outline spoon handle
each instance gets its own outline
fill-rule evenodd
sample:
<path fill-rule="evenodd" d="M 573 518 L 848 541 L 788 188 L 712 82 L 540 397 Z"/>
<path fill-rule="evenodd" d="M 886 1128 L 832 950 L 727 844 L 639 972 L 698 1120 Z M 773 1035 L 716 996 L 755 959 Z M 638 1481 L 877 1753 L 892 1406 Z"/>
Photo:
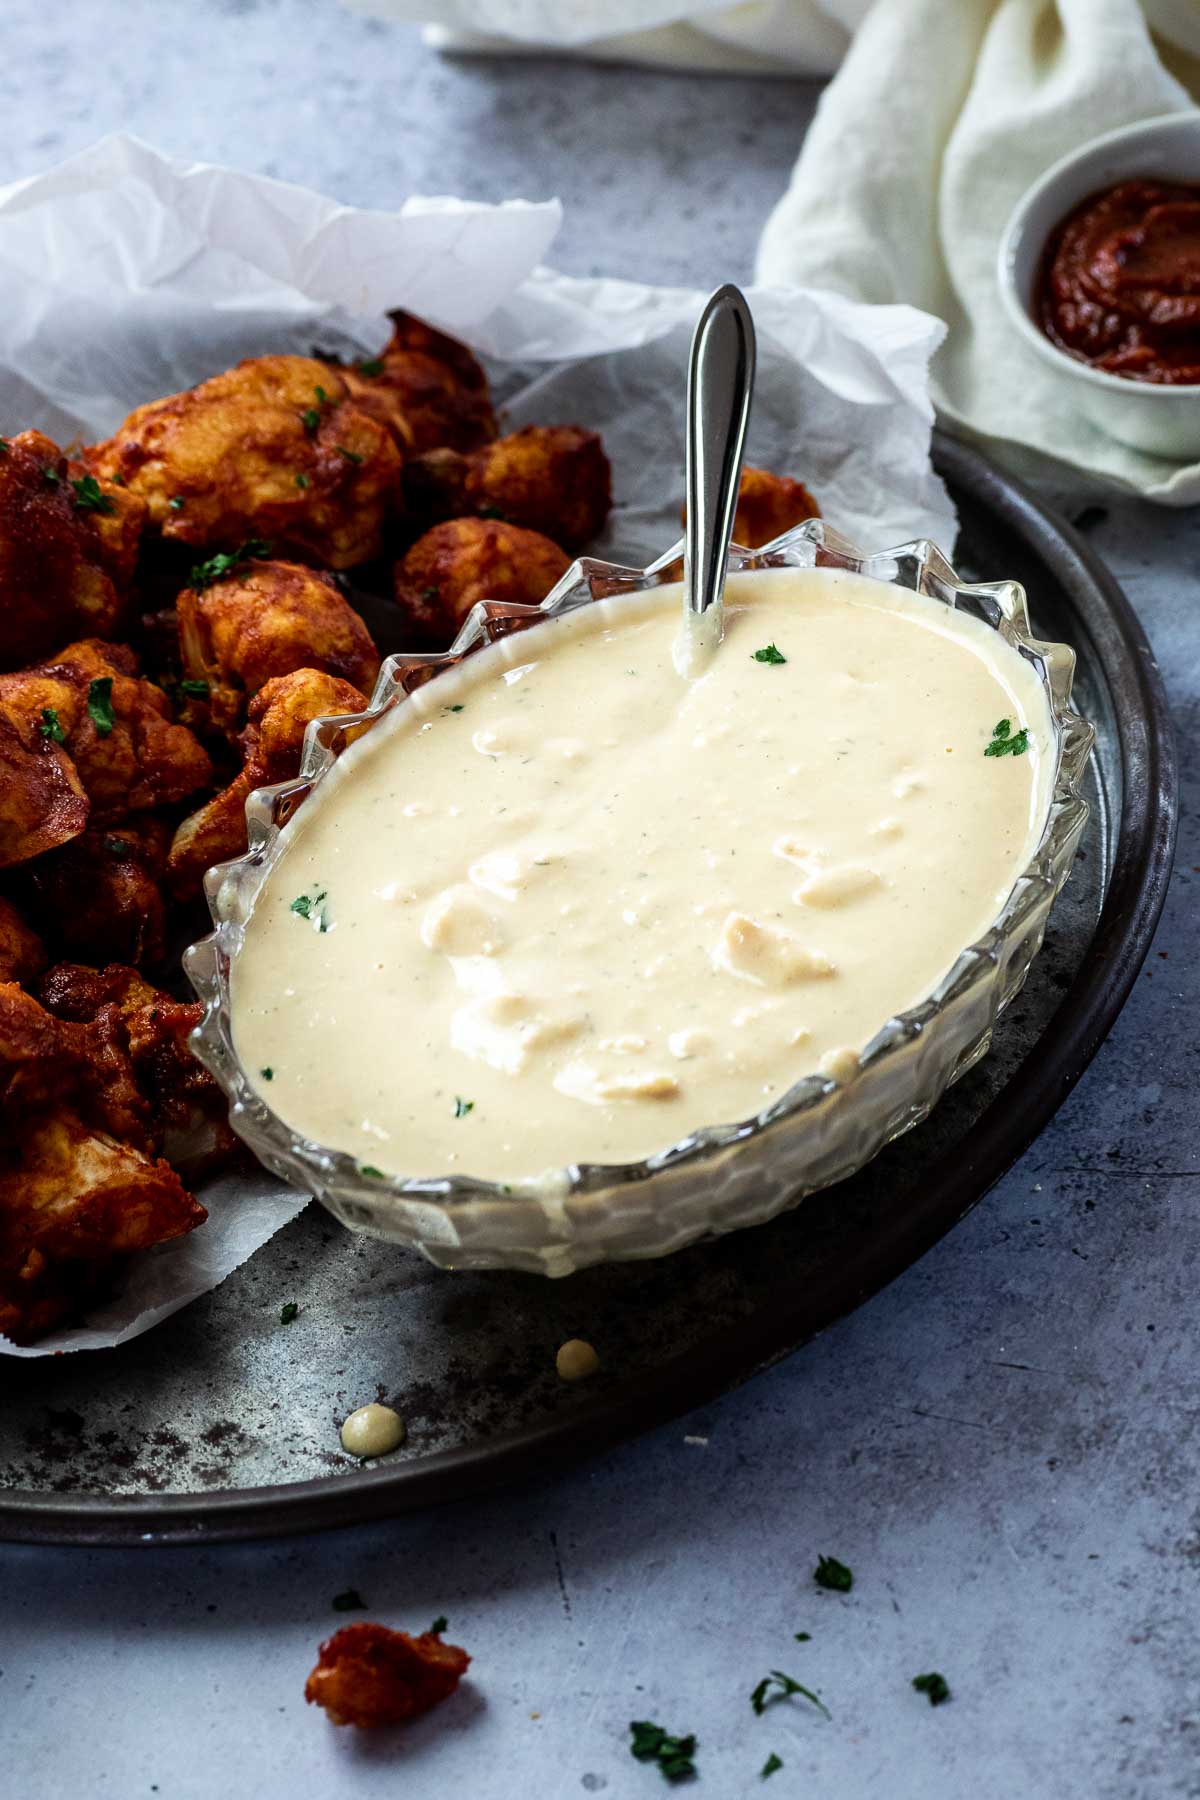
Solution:
<path fill-rule="evenodd" d="M 684 569 L 686 605 L 693 613 L 702 614 L 721 600 L 724 589 L 755 373 L 756 343 L 750 308 L 738 287 L 726 284 L 714 292 L 704 307 L 693 338 L 688 369 L 686 455 L 686 516 Z"/>

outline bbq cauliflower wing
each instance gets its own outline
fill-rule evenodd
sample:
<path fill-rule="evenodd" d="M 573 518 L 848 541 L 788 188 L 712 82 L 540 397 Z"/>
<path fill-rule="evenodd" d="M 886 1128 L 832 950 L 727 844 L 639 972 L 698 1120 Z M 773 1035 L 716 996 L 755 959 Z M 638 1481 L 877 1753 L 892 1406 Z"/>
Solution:
<path fill-rule="evenodd" d="M 393 335 L 378 357 L 338 370 L 355 402 L 387 426 L 407 456 L 441 445 L 465 451 L 496 436 L 496 426 L 486 378 L 474 355 L 464 345 L 399 310 L 391 314 Z"/>
<path fill-rule="evenodd" d="M 451 449 L 437 448 L 410 460 L 404 471 L 405 498 L 415 520 L 434 521 L 469 515 L 493 517 L 540 532 L 569 549 L 580 549 L 601 531 L 611 506 L 611 469 L 599 435 L 575 425 L 530 426 L 462 455 Z"/>
<path fill-rule="evenodd" d="M 118 479 L 147 505 L 150 523 L 167 539 L 203 552 L 232 552 L 248 540 L 271 542 L 283 553 L 335 568 L 349 568 L 380 553 L 385 524 L 399 501 L 400 454 L 389 427 L 351 400 L 347 383 L 336 369 L 314 358 L 276 355 L 251 358 L 193 388 L 137 408 L 110 439 L 85 452 L 90 469 L 106 480 Z"/>
<path fill-rule="evenodd" d="M 187 588 L 177 598 L 179 641 L 185 677 L 208 685 L 212 724 L 231 734 L 244 724 L 246 702 L 269 681 L 305 668 L 321 670 L 369 693 L 379 671 L 379 657 L 367 628 L 331 576 L 288 561 L 254 561 L 201 589 Z"/>
<path fill-rule="evenodd" d="M 570 567 L 570 559 L 556 543 L 539 533 L 496 520 L 463 517 L 438 524 L 420 538 L 394 568 L 394 597 L 405 615 L 414 645 L 444 650 L 453 639 L 473 605 L 484 599 L 513 603 L 538 604 Z"/>

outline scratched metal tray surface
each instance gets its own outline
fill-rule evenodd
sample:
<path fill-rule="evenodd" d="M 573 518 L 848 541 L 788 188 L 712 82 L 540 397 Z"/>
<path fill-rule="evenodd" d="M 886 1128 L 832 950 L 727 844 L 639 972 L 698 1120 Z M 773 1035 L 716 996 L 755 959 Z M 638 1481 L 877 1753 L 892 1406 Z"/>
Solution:
<path fill-rule="evenodd" d="M 4 1404 L 0 1411 L 0 1536 L 30 1541 L 105 1544 L 250 1537 L 327 1526 L 447 1501 L 618 1441 L 727 1389 L 803 1343 L 900 1273 L 976 1204 L 1055 1111 L 1113 1023 L 1147 950 L 1168 881 L 1177 805 L 1173 743 L 1159 676 L 1139 624 L 1116 584 L 1080 538 L 973 450 L 942 439 L 936 457 L 962 512 L 958 567 L 973 577 L 1015 576 L 1029 588 L 1035 628 L 1078 649 L 1078 705 L 1097 727 L 1088 834 L 1027 986 L 1003 1018 L 992 1053 L 950 1092 L 926 1123 L 888 1148 L 862 1173 L 770 1223 L 653 1262 L 596 1268 L 558 1282 L 516 1273 L 442 1274 L 405 1249 L 347 1234 L 314 1204 L 217 1290 L 136 1341 L 115 1351 L 3 1364 Z M 408 1443 L 393 1456 L 363 1468 L 340 1452 L 338 1424 L 350 1409 L 376 1397 L 394 1404 L 408 1422 Z M 587 1384 L 565 1386 L 554 1373 L 555 1348 L 574 1335 L 597 1345 L 603 1371 Z M 280 1306 L 297 1302 L 296 1321 L 281 1326 Z"/>

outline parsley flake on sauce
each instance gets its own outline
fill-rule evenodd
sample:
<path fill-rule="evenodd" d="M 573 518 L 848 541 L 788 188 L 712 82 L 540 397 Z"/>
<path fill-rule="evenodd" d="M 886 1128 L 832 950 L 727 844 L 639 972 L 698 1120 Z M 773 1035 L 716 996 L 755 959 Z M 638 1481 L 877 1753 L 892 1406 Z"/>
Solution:
<path fill-rule="evenodd" d="M 1014 734 L 1010 719 L 1000 719 L 993 729 L 992 736 L 984 751 L 984 755 L 990 757 L 998 757 L 1006 755 L 1019 756 L 1028 750 L 1028 727 L 1023 727 Z"/>
<path fill-rule="evenodd" d="M 786 663 L 788 659 L 780 652 L 774 643 L 769 643 L 768 645 L 754 652 L 752 659 L 760 663 L 775 665 L 781 665 Z"/>
<path fill-rule="evenodd" d="M 274 1074 L 274 1069 L 270 1066 L 263 1066 L 259 1072 L 261 1078 L 266 1081 L 272 1081 Z"/>
<path fill-rule="evenodd" d="M 96 478 L 89 473 L 80 478 L 72 480 L 70 484 L 74 492 L 76 509 L 82 511 L 90 510 L 103 514 L 112 514 L 115 510 L 115 504 L 111 497 L 103 493 Z"/>
<path fill-rule="evenodd" d="M 776 1753 L 772 1752 L 768 1757 L 760 1772 L 760 1779 L 767 1779 L 784 1766 L 783 1761 Z"/>
<path fill-rule="evenodd" d="M 431 1624 L 428 1629 L 427 1635 L 439 1636 L 448 1628 L 448 1619 L 443 1615 L 439 1615 Z"/>
<path fill-rule="evenodd" d="M 750 1696 L 752 1707 L 757 1715 L 761 1715 L 769 1705 L 779 1700 L 798 1695 L 814 1704 L 828 1720 L 832 1718 L 830 1711 L 817 1694 L 782 1671 L 773 1670 L 756 1685 Z"/>
<path fill-rule="evenodd" d="M 454 1118 L 459 1119 L 465 1117 L 474 1109 L 474 1102 L 466 1100 L 460 1096 L 455 1096 L 455 1105 Z"/>
<path fill-rule="evenodd" d="M 818 1585 L 832 1591 L 849 1592 L 853 1584 L 853 1575 L 851 1569 L 836 1558 L 820 1555 L 814 1574 L 814 1579 Z"/>
<path fill-rule="evenodd" d="M 42 709 L 39 731 L 43 737 L 57 744 L 63 744 L 66 740 L 66 732 L 61 723 L 56 708 L 47 707 Z"/>
<path fill-rule="evenodd" d="M 262 559 L 270 556 L 273 546 L 270 540 L 247 539 L 236 551 L 218 553 L 205 561 L 192 567 L 189 574 L 189 585 L 196 590 L 202 590 L 212 583 L 233 573 L 243 564 L 254 559 Z"/>
<path fill-rule="evenodd" d="M 359 1173 L 365 1177 L 382 1180 L 387 1178 L 385 1172 L 371 1165 L 359 1164 Z"/>
<path fill-rule="evenodd" d="M 87 710 L 98 736 L 106 737 L 112 732 L 115 722 L 112 704 L 113 677 L 94 678 L 89 684 Z"/>
<path fill-rule="evenodd" d="M 346 1612 L 354 1610 L 367 1610 L 367 1604 L 357 1589 L 349 1588 L 334 1596 L 332 1602 L 333 1611 Z"/>
<path fill-rule="evenodd" d="M 696 1735 L 675 1736 L 668 1733 L 661 1726 L 649 1721 L 632 1721 L 629 1728 L 632 1735 L 631 1754 L 639 1761 L 656 1763 L 665 1779 L 674 1782 L 696 1774 L 694 1757 L 697 1746 Z"/>
<path fill-rule="evenodd" d="M 299 1310 L 298 1303 L 293 1301 L 284 1304 L 280 1311 L 280 1325 L 286 1325 L 292 1323 L 298 1315 Z"/>
<path fill-rule="evenodd" d="M 327 898 L 327 892 L 323 890 L 313 896 L 307 895 L 300 895 L 290 903 L 289 910 L 304 920 L 312 922 L 321 934 L 329 930 L 329 921 L 323 904 Z"/>
<path fill-rule="evenodd" d="M 936 1706 L 951 1698 L 951 1690 L 943 1675 L 935 1671 L 919 1675 L 912 1680 L 912 1687 L 919 1692 L 926 1694 L 931 1706 Z"/>

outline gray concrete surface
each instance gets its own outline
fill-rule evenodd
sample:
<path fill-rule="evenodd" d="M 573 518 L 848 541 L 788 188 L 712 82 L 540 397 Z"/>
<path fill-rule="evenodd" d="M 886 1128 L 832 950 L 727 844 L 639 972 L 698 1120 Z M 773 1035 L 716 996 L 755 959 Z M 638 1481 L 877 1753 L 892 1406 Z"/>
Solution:
<path fill-rule="evenodd" d="M 511 1496 L 411 1521 L 279 1545 L 143 1554 L 0 1550 L 0 1788 L 25 1800 L 104 1796 L 461 1796 L 465 1800 L 623 1800 L 662 1791 L 658 1774 L 628 1756 L 626 1722 L 640 1716 L 701 1736 L 699 1791 L 727 1800 L 759 1792 L 763 1761 L 779 1754 L 771 1800 L 1151 1800 L 1200 1795 L 1200 1443 L 1196 1305 L 1200 1134 L 1197 1127 L 1196 745 L 1200 739 L 1200 526 L 1194 517 L 1123 505 L 1094 534 L 1146 620 L 1173 692 L 1188 788 L 1177 874 L 1157 947 L 1111 1040 L 1050 1130 L 977 1212 L 903 1279 L 808 1350 L 728 1399 L 580 1471 Z M 441 63 L 406 29 L 370 25 L 313 0 L 45 6 L 44 0 L 4 0 L 0 180 L 31 172 L 119 126 L 163 146 L 320 185 L 348 200 L 385 206 L 412 190 L 563 196 L 569 214 L 555 258 L 563 268 L 702 282 L 747 275 L 758 223 L 784 178 L 815 96 L 806 85 L 689 80 L 549 63 Z M 353 1584 L 382 1618 L 416 1627 L 441 1611 L 476 1658 L 471 1682 L 448 1707 L 408 1732 L 356 1743 L 302 1705 L 301 1687 L 316 1641 L 338 1622 L 331 1596 Z M 820 1691 L 833 1722 L 796 1700 L 753 1715 L 748 1692 L 773 1667 Z M 820 1591 L 809 1575 L 818 1552 L 836 1553 L 856 1571 L 848 1598 Z M 946 1673 L 954 1701 L 934 1711 L 908 1685 L 929 1667 Z"/>

